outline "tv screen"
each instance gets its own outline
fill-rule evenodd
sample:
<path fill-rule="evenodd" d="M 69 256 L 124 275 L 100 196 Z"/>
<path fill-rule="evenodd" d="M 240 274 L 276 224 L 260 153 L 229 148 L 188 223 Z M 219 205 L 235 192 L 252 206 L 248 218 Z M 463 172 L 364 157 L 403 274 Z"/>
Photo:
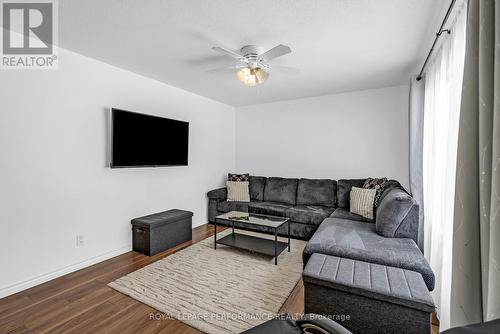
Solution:
<path fill-rule="evenodd" d="M 188 162 L 189 122 L 187 122 L 132 112 L 116 109 L 112 109 L 112 143 L 111 168 L 126 167 L 171 166 L 186 166 Z"/>

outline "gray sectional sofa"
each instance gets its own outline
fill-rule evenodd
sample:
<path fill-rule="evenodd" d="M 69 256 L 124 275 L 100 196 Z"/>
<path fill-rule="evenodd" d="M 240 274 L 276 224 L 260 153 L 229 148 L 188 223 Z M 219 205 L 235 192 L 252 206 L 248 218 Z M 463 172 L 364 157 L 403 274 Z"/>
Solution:
<path fill-rule="evenodd" d="M 208 220 L 213 223 L 217 215 L 231 211 L 240 211 L 273 215 L 278 216 L 285 216 L 290 218 L 290 233 L 292 237 L 306 240 L 310 239 L 321 223 L 333 213 L 337 206 L 337 182 L 333 180 L 317 180 L 271 177 L 250 176 L 249 186 L 250 190 L 250 202 L 228 202 L 226 188 L 222 188 L 210 191 L 208 195 L 209 200 L 208 207 Z M 286 235 L 286 225 L 278 232 Z"/>
<path fill-rule="evenodd" d="M 418 246 L 419 212 L 418 204 L 397 181 L 392 180 L 387 183 L 375 209 L 375 220 L 370 220 L 350 212 L 350 191 L 353 186 L 362 187 L 365 179 L 322 180 L 251 176 L 249 184 L 250 190 L 250 202 L 228 202 L 225 187 L 208 192 L 208 222 L 214 222 L 216 216 L 229 211 L 241 211 L 290 217 L 291 237 L 309 240 L 303 252 L 304 267 L 313 253 L 340 257 L 420 272 L 430 292 L 434 287 L 434 274 Z M 284 225 L 282 235 L 286 233 Z"/>

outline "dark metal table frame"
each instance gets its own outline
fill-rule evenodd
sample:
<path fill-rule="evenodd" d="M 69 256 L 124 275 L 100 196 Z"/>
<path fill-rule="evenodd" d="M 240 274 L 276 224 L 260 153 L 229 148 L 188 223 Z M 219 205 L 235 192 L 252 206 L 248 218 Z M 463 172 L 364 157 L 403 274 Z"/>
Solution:
<path fill-rule="evenodd" d="M 280 225 L 276 226 L 261 225 L 254 223 L 236 219 L 222 218 L 218 218 L 214 219 L 214 226 L 215 230 L 214 237 L 214 249 L 217 249 L 217 244 L 221 244 L 237 248 L 251 251 L 256 253 L 273 256 L 275 260 L 275 265 L 277 265 L 277 257 L 283 252 L 286 247 L 290 253 L 290 220 L 288 219 L 282 222 Z M 256 237 L 258 236 L 250 236 L 245 234 L 235 233 L 235 222 L 250 225 L 264 226 L 269 228 L 274 229 L 274 252 L 270 251 L 268 241 L 272 241 L 271 239 Z M 219 219 L 231 222 L 232 233 L 218 240 L 217 239 L 217 219 Z M 278 241 L 278 230 L 285 222 L 287 225 L 287 243 Z M 285 218 L 283 217 L 276 217 L 268 215 L 251 214 L 255 216 L 275 218 Z M 251 231 L 254 232 L 266 234 L 265 232 L 257 231 Z M 258 243 L 263 243 L 260 245 L 256 244 Z M 244 240 L 237 240 L 240 238 Z"/>

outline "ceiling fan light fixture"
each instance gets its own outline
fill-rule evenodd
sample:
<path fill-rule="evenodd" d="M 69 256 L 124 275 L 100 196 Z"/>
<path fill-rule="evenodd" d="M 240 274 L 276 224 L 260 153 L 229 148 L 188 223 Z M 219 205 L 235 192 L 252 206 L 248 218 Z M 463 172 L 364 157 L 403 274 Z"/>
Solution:
<path fill-rule="evenodd" d="M 246 85 L 251 87 L 260 84 L 266 80 L 269 76 L 267 72 L 262 69 L 258 67 L 254 68 L 245 67 L 243 68 L 237 72 L 237 75 L 238 79 Z"/>

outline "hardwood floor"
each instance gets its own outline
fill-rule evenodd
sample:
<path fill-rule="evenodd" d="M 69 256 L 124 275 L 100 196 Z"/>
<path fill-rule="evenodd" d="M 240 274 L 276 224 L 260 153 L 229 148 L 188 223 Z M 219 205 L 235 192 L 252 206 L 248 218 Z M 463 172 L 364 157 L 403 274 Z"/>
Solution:
<path fill-rule="evenodd" d="M 92 266 L 64 276 L 0 300 L 0 333 L 121 333 L 161 333 L 192 334 L 201 332 L 177 320 L 165 319 L 151 319 L 150 317 L 161 313 L 156 310 L 108 287 L 108 283 L 120 277 L 143 267 L 213 235 L 214 231 L 213 225 L 204 225 L 193 229 L 193 240 L 151 257 L 134 252 L 129 252 Z M 302 314 L 304 309 L 304 289 L 302 281 L 299 281 L 281 309 L 281 313 Z M 438 333 L 438 327 L 433 325 L 433 333 Z M 226 228 L 218 227 L 218 232 Z"/>
<path fill-rule="evenodd" d="M 135 333 L 171 333 L 188 334 L 201 332 L 187 325 L 180 321 L 168 319 L 153 320 L 149 317 L 160 312 L 108 287 L 108 283 L 126 274 L 134 271 L 213 235 L 214 231 L 213 225 L 204 225 L 193 229 L 193 240 L 151 257 L 134 252 L 129 252 L 92 266 L 64 276 L 0 300 L 0 333 Z M 303 284 L 299 282 L 283 306 L 281 312 L 294 313 L 303 313 Z M 217 231 L 223 231 L 223 227 L 218 227 Z"/>

